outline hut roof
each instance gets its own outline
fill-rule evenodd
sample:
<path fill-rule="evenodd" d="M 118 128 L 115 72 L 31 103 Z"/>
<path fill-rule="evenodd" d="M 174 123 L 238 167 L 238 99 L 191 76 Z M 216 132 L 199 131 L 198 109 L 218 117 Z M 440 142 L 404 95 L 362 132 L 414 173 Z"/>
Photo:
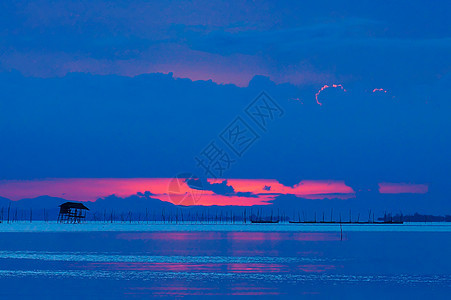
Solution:
<path fill-rule="evenodd" d="M 81 203 L 73 202 L 65 202 L 58 207 L 60 207 L 68 209 L 74 208 L 75 209 L 79 209 L 90 210 L 86 206 Z"/>

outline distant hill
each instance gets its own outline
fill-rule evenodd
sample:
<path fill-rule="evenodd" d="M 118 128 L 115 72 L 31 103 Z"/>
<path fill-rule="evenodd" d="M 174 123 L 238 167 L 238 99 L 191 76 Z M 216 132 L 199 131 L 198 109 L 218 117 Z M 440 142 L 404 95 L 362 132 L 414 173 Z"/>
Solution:
<path fill-rule="evenodd" d="M 47 196 L 48 195 L 45 195 L 34 198 L 25 198 L 18 201 L 13 201 L 13 206 L 18 208 L 25 209 L 31 209 L 29 208 L 36 209 L 51 209 L 57 207 L 61 204 L 68 201 L 68 200 L 62 198 Z"/>
<path fill-rule="evenodd" d="M 7 198 L 4 197 L 0 197 L 0 206 L 3 206 L 8 205 L 11 200 Z"/>
<path fill-rule="evenodd" d="M 180 206 L 155 198 L 150 194 L 137 194 L 123 198 L 113 195 L 90 202 L 83 202 L 90 210 L 87 216 L 89 220 L 124 220 L 166 219 L 171 218 L 176 219 L 189 218 L 194 219 L 207 217 L 212 218 L 242 218 L 242 216 L 284 216 L 291 219 L 322 220 L 341 220 L 357 220 L 364 221 L 371 217 L 379 218 L 385 214 L 412 215 L 417 212 L 431 214 L 430 210 L 426 209 L 427 198 L 423 195 L 376 195 L 366 194 L 354 199 L 327 199 L 315 200 L 299 198 L 293 195 L 280 195 L 269 205 L 247 207 L 239 206 Z M 48 196 L 41 196 L 34 198 L 28 198 L 16 201 L 12 201 L 6 198 L 0 197 L 0 220 L 6 220 L 8 211 L 10 219 L 29 220 L 31 215 L 33 220 L 56 220 L 59 210 L 59 205 L 70 200 Z M 432 214 L 443 216 L 451 213 L 448 211 L 433 211 Z M 429 220 L 440 219 L 430 217 Z M 361 197 L 366 197 L 363 203 Z M 410 218 L 414 221 L 419 218 Z"/>

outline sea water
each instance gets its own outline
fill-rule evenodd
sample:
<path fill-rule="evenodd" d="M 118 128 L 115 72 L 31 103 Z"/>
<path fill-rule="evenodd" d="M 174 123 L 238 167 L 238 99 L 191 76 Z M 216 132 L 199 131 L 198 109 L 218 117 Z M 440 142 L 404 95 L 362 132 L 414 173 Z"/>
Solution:
<path fill-rule="evenodd" d="M 451 226 L 439 224 L 367 225 L 333 225 L 269 224 L 236 225 L 156 224 L 63 224 L 35 222 L 31 223 L 0 224 L 0 299 L 109 299 L 161 297 L 214 297 L 247 296 L 296 298 L 301 297 L 325 299 L 375 299 L 379 298 L 402 299 L 448 299 L 451 292 Z"/>

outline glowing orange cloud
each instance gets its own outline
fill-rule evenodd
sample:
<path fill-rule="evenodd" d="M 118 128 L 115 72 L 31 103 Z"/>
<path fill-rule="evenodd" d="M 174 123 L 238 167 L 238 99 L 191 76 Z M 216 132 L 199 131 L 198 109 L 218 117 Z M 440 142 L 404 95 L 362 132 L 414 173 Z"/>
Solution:
<path fill-rule="evenodd" d="M 228 195 L 222 195 L 206 190 L 199 191 L 191 188 L 184 180 L 181 179 L 176 191 L 171 184 L 174 179 L 168 178 L 65 178 L 63 179 L 28 180 L 0 180 L 0 196 L 15 200 L 26 198 L 32 198 L 43 195 L 79 201 L 93 201 L 113 194 L 119 197 L 127 197 L 142 192 L 149 191 L 153 194 L 151 197 L 176 204 L 187 205 L 237 205 L 241 206 L 262 205 L 268 204 L 280 194 L 291 194 L 310 199 L 339 198 L 344 199 L 354 197 L 354 191 L 341 181 L 311 181 L 305 180 L 292 187 L 285 186 L 274 179 L 229 179 L 227 184 L 233 186 L 235 193 Z M 218 183 L 224 180 L 210 180 L 209 183 Z M 253 197 L 248 197 L 251 192 Z"/>
<path fill-rule="evenodd" d="M 324 85 L 315 95 L 316 102 L 318 103 L 321 107 L 322 103 L 320 103 L 318 98 L 319 98 L 320 93 L 324 90 L 328 88 L 339 88 L 345 92 L 346 92 L 346 89 L 340 84 L 332 84 L 331 86 L 327 85 Z"/>
<path fill-rule="evenodd" d="M 375 93 L 376 92 L 380 92 L 387 93 L 387 90 L 385 90 L 382 88 L 376 88 L 371 92 Z"/>
<path fill-rule="evenodd" d="M 137 193 L 148 191 L 152 193 L 151 197 L 176 204 L 187 205 L 235 205 L 240 206 L 263 205 L 269 204 L 279 195 L 289 194 L 306 199 L 321 199 L 332 198 L 347 199 L 355 197 L 355 191 L 343 181 L 331 180 L 304 180 L 293 186 L 286 186 L 273 179 L 228 179 L 227 184 L 233 187 L 234 193 L 224 195 L 215 193 L 209 190 L 197 190 L 192 188 L 182 179 L 177 189 L 173 189 L 171 183 L 174 179 L 168 178 L 65 178 L 63 179 L 26 180 L 0 180 L 0 196 L 13 200 L 17 200 L 45 195 L 79 201 L 93 201 L 114 194 L 119 197 L 128 197 Z M 383 194 L 412 193 L 423 194 L 428 192 L 428 186 L 424 184 L 390 183 L 379 183 L 379 192 Z M 208 179 L 208 183 L 220 183 L 225 179 Z"/>
<path fill-rule="evenodd" d="M 421 184 L 399 183 L 388 183 L 382 182 L 384 183 L 379 183 L 379 192 L 382 194 L 399 194 L 403 193 L 420 194 L 426 194 L 428 191 L 428 185 L 426 184 Z"/>
<path fill-rule="evenodd" d="M 290 194 L 309 199 L 320 199 L 329 198 L 330 196 L 340 198 L 350 198 L 355 196 L 355 193 L 353 189 L 345 184 L 344 181 L 330 180 L 304 180 L 292 187 L 284 185 L 273 179 L 228 179 L 227 184 L 233 186 L 235 192 L 249 192 L 258 195 Z M 209 183 L 218 183 L 222 181 L 222 179 L 214 180 L 210 179 Z M 269 190 L 265 189 L 265 186 L 270 188 Z M 338 194 L 344 197 L 337 197 Z"/>
<path fill-rule="evenodd" d="M 13 200 L 18 200 L 24 198 L 31 198 L 43 195 L 48 195 L 54 197 L 61 197 L 69 200 L 86 201 L 94 201 L 100 197 L 105 197 L 114 194 L 119 197 L 126 197 L 137 193 L 138 192 L 150 191 L 155 194 L 162 194 L 167 192 L 169 180 L 168 178 L 57 178 L 55 179 L 31 180 L 6 180 L 0 181 L 0 195 Z"/>

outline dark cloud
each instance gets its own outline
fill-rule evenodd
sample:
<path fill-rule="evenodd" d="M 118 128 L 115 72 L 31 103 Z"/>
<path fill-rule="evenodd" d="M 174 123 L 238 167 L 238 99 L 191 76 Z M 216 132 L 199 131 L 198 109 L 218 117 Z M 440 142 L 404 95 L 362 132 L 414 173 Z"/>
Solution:
<path fill-rule="evenodd" d="M 203 175 L 203 170 L 194 168 L 196 164 L 194 159 L 244 108 L 263 89 L 267 90 L 286 112 L 231 169 L 225 176 L 239 178 L 275 178 L 285 185 L 297 184 L 301 179 L 324 179 L 357 180 L 375 183 L 380 181 L 409 182 L 434 182 L 449 175 L 447 171 L 450 127 L 448 115 L 450 91 L 447 85 L 448 77 L 443 77 L 439 84 L 425 85 L 415 93 L 402 89 L 390 90 L 390 95 L 383 93 L 372 93 L 373 86 L 345 86 L 347 93 L 328 88 L 320 95 L 324 106 L 317 106 L 314 97 L 317 87 L 298 88 L 291 85 L 276 85 L 263 78 L 256 78 L 249 88 L 217 85 L 211 82 L 197 82 L 175 79 L 169 75 L 155 74 L 131 78 L 116 76 L 96 76 L 85 74 L 71 74 L 65 77 L 44 79 L 26 78 L 17 73 L 2 73 L 0 79 L 2 144 L 8 146 L 0 148 L 1 178 L 86 177 L 171 177 L 181 172 L 190 171 Z M 305 99 L 304 104 L 288 100 L 296 96 Z"/>
<path fill-rule="evenodd" d="M 236 196 L 243 197 L 258 198 L 258 195 L 254 194 L 251 192 L 238 192 L 237 191 Z"/>
<path fill-rule="evenodd" d="M 152 196 L 156 196 L 156 194 L 154 194 L 149 191 L 145 191 L 144 193 L 140 192 L 137 193 L 137 195 L 141 197 L 150 198 Z"/>
<path fill-rule="evenodd" d="M 380 10 L 384 6 L 365 1 L 356 5 L 344 3 L 337 7 L 333 1 L 320 1 L 308 4 L 279 1 L 262 1 L 258 3 L 239 1 L 233 4 L 217 1 L 212 3 L 204 1 L 152 2 L 117 3 L 108 1 L 74 2 L 62 5 L 47 1 L 28 1 L 24 3 L 2 3 L 0 15 L 3 28 L 0 32 L 0 70 L 18 69 L 24 74 L 42 77 L 62 76 L 70 72 L 89 72 L 97 74 L 135 75 L 152 72 L 173 72 L 178 76 L 208 79 L 245 85 L 254 74 L 268 75 L 277 82 L 330 84 L 334 83 L 364 82 L 395 86 L 404 85 L 416 86 L 425 82 L 432 82 L 449 72 L 451 25 L 446 13 L 449 3 L 432 7 L 425 1 L 406 2 L 402 1 L 392 4 L 390 10 Z"/>
<path fill-rule="evenodd" d="M 198 190 L 201 186 L 203 190 L 211 191 L 216 194 L 220 195 L 231 196 L 247 197 L 254 198 L 258 198 L 258 195 L 256 195 L 251 192 L 236 192 L 232 186 L 228 184 L 227 180 L 223 180 L 222 182 L 218 183 L 211 183 L 204 179 L 194 178 L 196 179 L 187 179 L 187 183 L 190 187 Z"/>
<path fill-rule="evenodd" d="M 228 185 L 226 180 L 224 180 L 220 183 L 211 183 L 204 179 L 194 178 L 195 179 L 191 178 L 186 181 L 189 186 L 193 188 L 198 189 L 201 187 L 202 190 L 207 190 L 219 195 L 230 195 L 235 194 L 234 188 L 233 187 Z"/>

